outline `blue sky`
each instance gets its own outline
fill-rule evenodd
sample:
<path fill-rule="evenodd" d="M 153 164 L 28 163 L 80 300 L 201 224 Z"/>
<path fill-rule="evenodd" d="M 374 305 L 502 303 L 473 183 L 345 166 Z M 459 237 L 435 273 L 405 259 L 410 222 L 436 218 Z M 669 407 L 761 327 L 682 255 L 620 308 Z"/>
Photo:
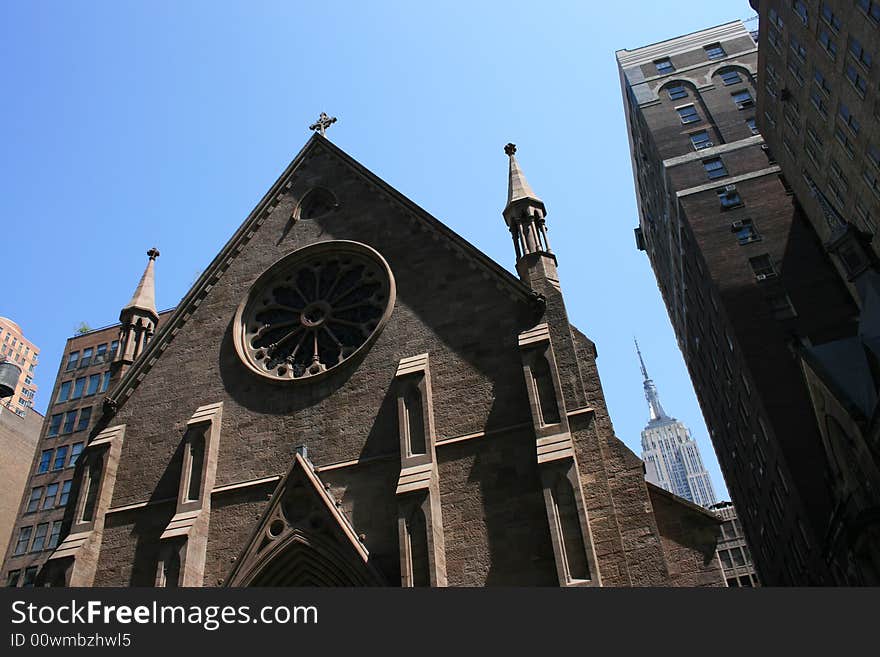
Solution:
<path fill-rule="evenodd" d="M 0 314 L 12 318 L 41 349 L 36 407 L 44 412 L 65 340 L 82 321 L 94 328 L 114 323 L 144 270 L 147 248 L 158 246 L 157 295 L 160 309 L 174 306 L 309 137 L 307 127 L 322 110 L 340 118 L 327 135 L 348 153 L 512 271 L 515 257 L 501 217 L 506 191 L 505 142 L 516 142 L 520 164 L 548 209 L 548 224 L 571 320 L 597 343 L 601 376 L 617 434 L 636 451 L 647 414 L 632 338 L 637 336 L 667 412 L 688 423 L 700 444 L 719 497 L 728 495 L 647 257 L 633 246 L 637 214 L 614 51 L 643 45 L 754 14 L 746 0 L 687 3 L 659 0 L 626 3 L 558 2 L 161 2 L 56 2 L 38 1 L 0 4 L 0 136 L 0 220 L 4 228 Z"/>

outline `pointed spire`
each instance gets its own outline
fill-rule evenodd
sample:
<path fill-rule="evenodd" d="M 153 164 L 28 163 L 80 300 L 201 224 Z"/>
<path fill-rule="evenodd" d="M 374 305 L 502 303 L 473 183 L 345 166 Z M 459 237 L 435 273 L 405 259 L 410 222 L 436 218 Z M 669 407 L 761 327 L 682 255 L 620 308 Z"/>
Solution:
<path fill-rule="evenodd" d="M 504 147 L 504 151 L 509 157 L 509 180 L 507 206 L 508 207 L 515 202 L 525 199 L 532 200 L 543 206 L 542 202 L 533 191 L 519 166 L 515 156 L 516 151 L 516 147 L 514 143 L 509 143 Z"/>
<path fill-rule="evenodd" d="M 154 264 L 155 259 L 161 254 L 156 248 L 151 248 L 147 253 L 149 260 L 146 268 L 134 293 L 130 301 L 122 310 L 121 314 L 124 315 L 127 311 L 135 309 L 144 311 L 152 314 L 153 316 L 158 317 L 155 302 L 155 287 Z"/>
<path fill-rule="evenodd" d="M 643 384 L 645 396 L 649 406 L 650 417 L 650 421 L 667 419 L 671 419 L 665 412 L 662 406 L 659 398 L 659 394 L 654 383 L 649 377 L 647 371 L 637 340 L 634 338 L 636 348 L 643 377 Z"/>

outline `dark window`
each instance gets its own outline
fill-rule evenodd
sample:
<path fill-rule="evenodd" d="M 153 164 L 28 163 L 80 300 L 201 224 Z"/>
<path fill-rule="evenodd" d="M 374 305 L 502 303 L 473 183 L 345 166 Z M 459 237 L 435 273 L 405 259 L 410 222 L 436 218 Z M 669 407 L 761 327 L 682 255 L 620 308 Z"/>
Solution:
<path fill-rule="evenodd" d="M 654 61 L 657 72 L 663 74 L 668 73 L 674 70 L 671 60 L 667 57 Z"/>
<path fill-rule="evenodd" d="M 7 578 L 6 587 L 17 587 L 20 573 L 19 569 L 9 571 Z"/>
<path fill-rule="evenodd" d="M 705 130 L 700 131 L 689 135 L 693 146 L 696 150 L 707 148 L 713 146 L 713 142 L 710 140 L 708 132 Z"/>
<path fill-rule="evenodd" d="M 726 53 L 722 47 L 719 43 L 715 43 L 710 45 L 704 46 L 706 52 L 707 58 L 711 60 L 715 59 L 719 59 L 725 57 Z"/>
<path fill-rule="evenodd" d="M 86 380 L 85 376 L 80 378 L 77 378 L 74 384 L 74 389 L 72 394 L 70 398 L 72 400 L 78 399 L 82 396 L 84 389 Z"/>
<path fill-rule="evenodd" d="M 760 241 L 761 238 L 751 219 L 744 219 L 731 223 L 731 231 L 736 234 L 739 244 L 743 245 L 758 241 Z"/>
<path fill-rule="evenodd" d="M 727 86 L 738 83 L 742 81 L 739 72 L 735 70 L 728 70 L 721 73 L 720 76 L 722 80 L 724 85 Z"/>
<path fill-rule="evenodd" d="M 43 473 L 48 472 L 52 457 L 53 451 L 52 449 L 42 451 L 40 461 L 38 467 L 37 473 Z"/>
<path fill-rule="evenodd" d="M 818 39 L 820 43 L 825 49 L 832 60 L 836 59 L 837 45 L 831 38 L 827 30 L 821 29 L 818 35 Z"/>
<path fill-rule="evenodd" d="M 72 484 L 72 480 L 67 480 L 62 483 L 61 490 L 61 494 L 58 501 L 58 506 L 64 506 L 67 504 Z"/>
<path fill-rule="evenodd" d="M 199 500 L 200 498 L 205 445 L 205 433 L 204 429 L 193 429 L 190 433 L 189 445 L 190 457 L 190 466 L 187 497 L 189 501 Z"/>
<path fill-rule="evenodd" d="M 733 101 L 740 110 L 754 105 L 754 101 L 749 91 L 747 90 L 740 90 L 732 94 Z"/>
<path fill-rule="evenodd" d="M 42 523 L 37 525 L 31 549 L 32 552 L 40 551 L 44 548 L 46 536 L 48 535 L 49 523 Z"/>
<path fill-rule="evenodd" d="M 26 512 L 34 512 L 39 508 L 39 504 L 42 497 L 43 491 L 43 487 L 34 487 L 31 492 Z"/>
<path fill-rule="evenodd" d="M 91 363 L 93 351 L 92 346 L 83 350 L 81 359 L 79 367 L 82 368 L 89 366 Z"/>
<path fill-rule="evenodd" d="M 535 352 L 532 364 L 532 375 L 541 414 L 541 424 L 546 425 L 555 424 L 561 421 L 550 367 L 546 358 L 542 353 Z"/>
<path fill-rule="evenodd" d="M 69 450 L 68 445 L 58 447 L 55 453 L 55 457 L 53 463 L 53 470 L 59 470 L 63 468 L 65 464 L 67 454 Z"/>
<path fill-rule="evenodd" d="M 92 412 L 92 407 L 88 407 L 80 410 L 79 420 L 76 427 L 76 431 L 85 431 L 88 427 Z"/>
<path fill-rule="evenodd" d="M 107 343 L 105 343 L 97 346 L 94 359 L 93 364 L 99 364 L 105 362 L 106 358 L 107 350 Z"/>
<path fill-rule="evenodd" d="M 872 64 L 872 56 L 855 37 L 850 37 L 849 46 L 849 51 L 856 60 L 866 68 L 870 68 Z"/>
<path fill-rule="evenodd" d="M 841 22 L 838 16 L 836 16 L 827 2 L 822 2 L 820 5 L 820 10 L 822 19 L 836 32 L 838 32 L 841 26 Z"/>
<path fill-rule="evenodd" d="M 867 80 L 861 75 L 856 66 L 848 61 L 845 67 L 845 74 L 847 78 L 862 98 L 866 94 L 867 88 Z"/>
<path fill-rule="evenodd" d="M 675 100 L 687 97 L 688 95 L 687 91 L 683 85 L 673 85 L 675 86 L 670 86 L 667 90 L 670 99 Z"/>
<path fill-rule="evenodd" d="M 75 421 L 76 421 L 77 411 L 73 410 L 68 412 L 65 414 L 64 423 L 63 427 L 62 432 L 66 434 L 74 431 Z"/>
<path fill-rule="evenodd" d="M 412 582 L 412 587 L 430 587 L 430 571 L 429 550 L 427 538 L 427 529 L 424 514 L 419 504 L 413 510 L 406 522 L 406 528 L 410 546 L 410 563 Z"/>
<path fill-rule="evenodd" d="M 112 360 L 115 356 L 118 350 L 119 342 L 118 340 L 113 340 L 110 345 L 110 352 L 107 360 Z"/>
<path fill-rule="evenodd" d="M 64 402 L 68 400 L 70 393 L 72 381 L 66 381 L 61 384 L 57 398 L 57 402 Z"/>
<path fill-rule="evenodd" d="M 97 456 L 89 465 L 86 486 L 86 495 L 82 512 L 81 521 L 86 522 L 92 521 L 94 516 L 103 464 L 103 457 Z"/>
<path fill-rule="evenodd" d="M 33 529 L 32 525 L 20 528 L 15 550 L 13 554 L 18 555 L 24 554 L 27 550 Z"/>
<path fill-rule="evenodd" d="M 694 106 L 689 104 L 688 106 L 677 108 L 678 113 L 682 124 L 686 124 L 698 122 L 701 120 Z"/>
<path fill-rule="evenodd" d="M 35 581 L 38 568 L 37 566 L 30 566 L 25 569 L 23 578 L 22 587 L 33 587 Z"/>
<path fill-rule="evenodd" d="M 866 151 L 869 161 L 876 167 L 880 168 L 880 149 L 877 149 L 873 144 L 869 144 Z"/>
<path fill-rule="evenodd" d="M 407 432 L 406 438 L 410 454 L 426 454 L 425 427 L 423 413 L 423 407 L 421 389 L 414 383 L 407 386 L 403 399 Z"/>
<path fill-rule="evenodd" d="M 802 43 L 793 35 L 790 35 L 790 47 L 792 51 L 801 61 L 805 61 L 806 57 L 806 50 Z"/>
<path fill-rule="evenodd" d="M 831 91 L 830 84 L 825 76 L 818 69 L 814 68 L 814 81 L 825 95 L 830 95 Z"/>
<path fill-rule="evenodd" d="M 109 371 L 104 373 L 102 382 L 100 392 L 106 392 L 108 388 L 111 376 L 111 374 Z"/>
<path fill-rule="evenodd" d="M 747 125 L 752 135 L 759 135 L 759 130 L 756 124 L 756 119 L 753 117 L 746 119 Z"/>
<path fill-rule="evenodd" d="M 71 450 L 71 454 L 69 463 L 69 467 L 75 466 L 82 451 L 85 443 L 79 442 L 73 444 Z"/>
<path fill-rule="evenodd" d="M 75 369 L 77 366 L 79 358 L 79 351 L 69 353 L 66 369 L 68 371 Z"/>
<path fill-rule="evenodd" d="M 762 254 L 762 255 L 750 258 L 749 261 L 752 269 L 755 275 L 758 280 L 766 280 L 764 279 L 775 277 L 777 274 L 770 258 L 769 254 Z"/>
<path fill-rule="evenodd" d="M 839 111 L 839 116 L 846 124 L 854 134 L 858 134 L 860 127 L 860 123 L 850 111 L 847 105 L 840 102 Z"/>
<path fill-rule="evenodd" d="M 794 0 L 792 4 L 792 8 L 795 13 L 799 16 L 802 21 L 804 25 L 808 25 L 808 10 L 805 4 L 802 0 Z"/>
<path fill-rule="evenodd" d="M 47 546 L 47 548 L 54 548 L 58 546 L 62 525 L 62 521 L 59 520 L 52 523 L 52 527 Z"/>
<path fill-rule="evenodd" d="M 52 483 L 47 486 L 45 495 L 42 506 L 43 509 L 50 509 L 54 507 L 59 485 L 58 483 Z"/>
<path fill-rule="evenodd" d="M 864 14 L 875 22 L 880 22 L 880 3 L 873 0 L 857 0 L 857 4 Z"/>
<path fill-rule="evenodd" d="M 89 376 L 88 381 L 88 385 L 86 389 L 86 396 L 92 395 L 97 393 L 100 384 L 101 378 L 101 374 L 94 374 Z"/>
<path fill-rule="evenodd" d="M 51 416 L 49 428 L 47 435 L 49 437 L 58 435 L 61 425 L 63 414 L 56 414 Z"/>
<path fill-rule="evenodd" d="M 704 160 L 702 163 L 709 179 L 715 179 L 729 175 L 725 166 L 720 158 L 713 158 L 708 160 Z"/>

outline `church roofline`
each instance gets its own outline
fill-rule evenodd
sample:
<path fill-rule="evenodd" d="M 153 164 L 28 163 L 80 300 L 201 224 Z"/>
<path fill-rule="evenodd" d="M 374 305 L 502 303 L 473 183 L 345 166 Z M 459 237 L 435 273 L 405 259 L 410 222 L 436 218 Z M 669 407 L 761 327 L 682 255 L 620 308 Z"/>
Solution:
<path fill-rule="evenodd" d="M 650 494 L 657 494 L 670 499 L 694 511 L 698 512 L 720 524 L 724 521 L 711 511 L 701 506 L 679 496 L 661 487 L 646 480 L 645 482 Z"/>
<path fill-rule="evenodd" d="M 341 159 L 358 173 L 427 223 L 430 227 L 484 267 L 513 295 L 529 303 L 542 303 L 543 298 L 517 278 L 465 239 L 369 170 L 337 146 L 316 132 L 308 140 L 189 290 L 174 310 L 170 318 L 160 326 L 149 344 L 104 399 L 105 415 L 108 408 L 114 413 L 121 408 L 179 331 L 224 273 L 292 186 L 292 175 L 317 148 L 324 148 Z"/>

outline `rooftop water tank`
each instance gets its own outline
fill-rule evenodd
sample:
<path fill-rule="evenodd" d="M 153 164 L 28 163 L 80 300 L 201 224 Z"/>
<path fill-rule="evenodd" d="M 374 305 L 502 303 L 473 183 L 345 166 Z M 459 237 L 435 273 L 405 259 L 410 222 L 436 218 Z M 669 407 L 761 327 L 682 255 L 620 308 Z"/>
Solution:
<path fill-rule="evenodd" d="M 22 369 L 10 361 L 4 361 L 0 363 L 0 398 L 5 398 L 13 395 L 15 391 Z"/>

